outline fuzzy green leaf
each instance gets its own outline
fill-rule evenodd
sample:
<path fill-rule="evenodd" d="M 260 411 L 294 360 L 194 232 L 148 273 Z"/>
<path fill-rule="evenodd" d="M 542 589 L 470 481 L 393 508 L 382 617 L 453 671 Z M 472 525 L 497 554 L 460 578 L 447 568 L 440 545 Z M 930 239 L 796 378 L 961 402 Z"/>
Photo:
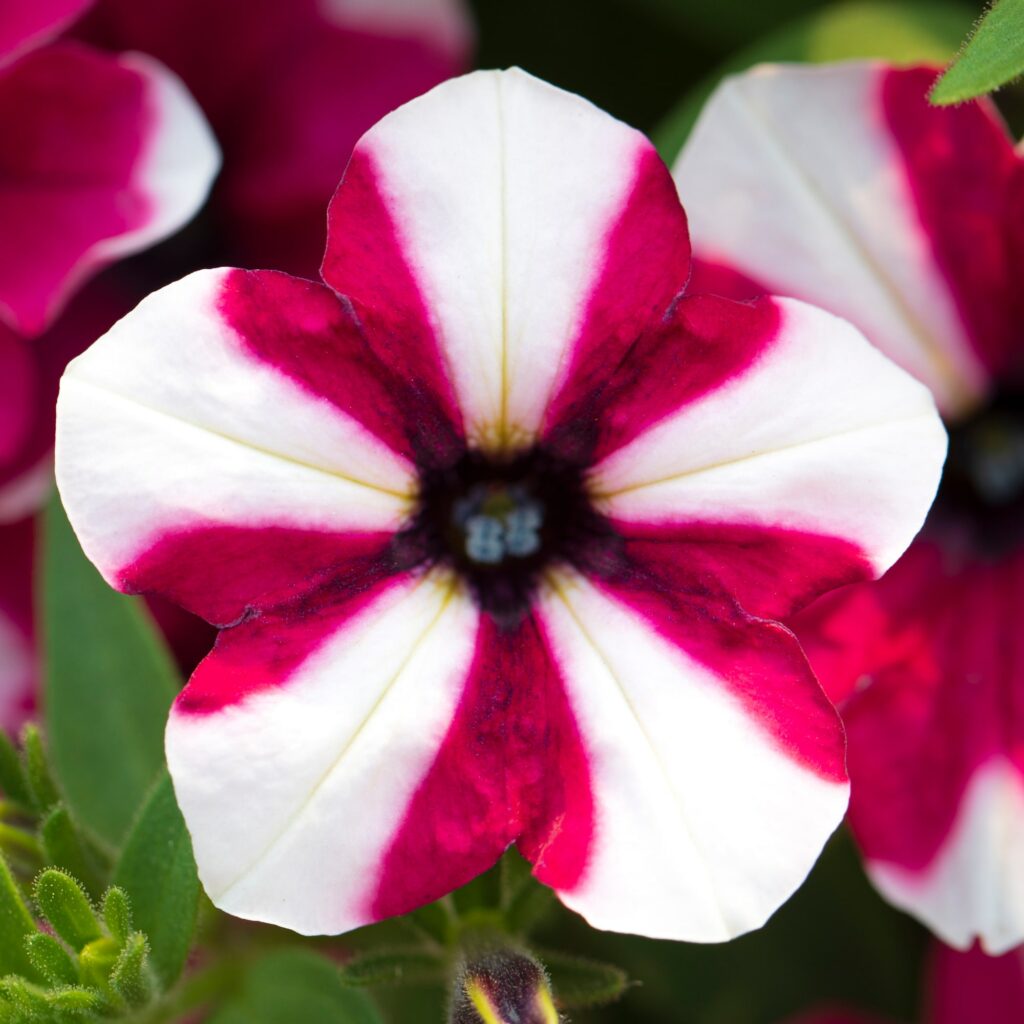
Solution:
<path fill-rule="evenodd" d="M 107 929 L 119 944 L 124 945 L 127 941 L 132 931 L 132 921 L 131 904 L 126 892 L 120 887 L 112 886 L 107 891 L 103 899 L 102 912 Z"/>
<path fill-rule="evenodd" d="M 40 826 L 39 834 L 48 863 L 64 869 L 81 881 L 92 896 L 97 896 L 102 889 L 99 867 L 96 862 L 96 857 L 76 828 L 66 807 L 58 803 L 49 813 Z"/>
<path fill-rule="evenodd" d="M 115 992 L 130 1006 L 140 1006 L 149 999 L 151 988 L 147 964 L 148 956 L 148 946 L 145 935 L 137 932 L 130 936 L 121 951 L 110 977 L 110 983 Z"/>
<path fill-rule="evenodd" d="M 20 757 L 10 738 L 4 732 L 0 731 L 0 789 L 7 798 L 30 808 L 32 801 L 27 780 Z"/>
<path fill-rule="evenodd" d="M 22 732 L 22 747 L 32 806 L 42 814 L 59 802 L 60 795 L 49 768 L 48 760 L 38 728 L 32 724 L 28 724 Z"/>
<path fill-rule="evenodd" d="M 47 1020 L 49 1008 L 48 994 L 42 989 L 17 976 L 8 976 L 0 979 L 0 995 L 12 1004 L 16 1011 L 14 1018 L 22 1021 Z"/>
<path fill-rule="evenodd" d="M 176 801 L 169 776 L 164 772 L 150 793 L 131 831 L 114 874 L 114 882 L 130 894 L 135 925 L 149 937 L 151 962 L 157 978 L 164 988 L 169 987 L 180 974 L 190 949 L 195 926 L 200 890 L 190 839 Z"/>
<path fill-rule="evenodd" d="M 12 973 L 32 978 L 43 978 L 29 958 L 26 946 L 27 937 L 37 932 L 36 924 L 4 860 L 0 857 L 0 974 Z"/>
<path fill-rule="evenodd" d="M 578 1009 L 608 1004 L 621 998 L 630 986 L 631 982 L 625 971 L 614 965 L 554 952 L 537 952 L 548 971 L 553 989 L 559 1006 L 568 1009 Z"/>
<path fill-rule="evenodd" d="M 60 1014 L 78 1018 L 97 1013 L 105 1009 L 106 1003 L 102 996 L 95 990 L 83 987 L 67 987 L 50 992 L 47 997 L 47 1003 Z"/>
<path fill-rule="evenodd" d="M 441 954 L 418 947 L 404 949 L 375 949 L 357 956 L 348 962 L 343 969 L 343 978 L 346 983 L 355 987 L 395 986 L 428 983 L 442 980 L 447 966 Z"/>
<path fill-rule="evenodd" d="M 75 963 L 62 944 L 53 937 L 43 933 L 35 933 L 27 937 L 26 948 L 28 956 L 38 972 L 54 985 L 76 985 L 80 980 L 78 970 Z"/>
<path fill-rule="evenodd" d="M 75 950 L 80 951 L 88 944 L 100 938 L 102 934 L 98 920 L 85 891 L 75 879 L 61 869 L 51 868 L 41 873 L 35 884 L 34 895 L 41 912 L 57 934 Z"/>
<path fill-rule="evenodd" d="M 239 992 L 209 1018 L 207 1024 L 318 1024 L 382 1024 L 382 1019 L 370 1000 L 361 992 L 345 987 L 337 966 L 309 950 L 294 949 L 274 952 L 255 962 L 245 976 Z"/>
<path fill-rule="evenodd" d="M 138 600 L 115 594 L 86 559 L 56 498 L 46 511 L 43 552 L 42 603 L 46 725 L 53 766 L 75 818 L 112 845 L 119 847 L 163 762 L 163 730 L 170 705 L 181 680 L 159 636 Z"/>
<path fill-rule="evenodd" d="M 955 104 L 988 93 L 1017 78 L 1024 72 L 1024 0 L 996 0 L 969 38 L 959 56 L 938 82 L 931 95 L 932 102 L 939 105 Z"/>

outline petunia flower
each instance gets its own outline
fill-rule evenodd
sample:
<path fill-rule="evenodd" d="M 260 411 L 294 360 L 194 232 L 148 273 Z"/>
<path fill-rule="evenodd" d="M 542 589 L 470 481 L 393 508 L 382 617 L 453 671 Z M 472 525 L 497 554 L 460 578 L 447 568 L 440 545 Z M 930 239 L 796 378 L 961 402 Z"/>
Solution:
<path fill-rule="evenodd" d="M 86 37 L 111 49 L 139 49 L 158 58 L 182 77 L 210 120 L 226 157 L 213 206 L 222 236 L 233 259 L 314 275 L 325 243 L 324 211 L 359 136 L 388 111 L 467 68 L 474 30 L 463 0 L 222 0 L 98 0 L 85 28 Z"/>
<path fill-rule="evenodd" d="M 32 518 L 27 518 L 15 523 L 0 523 L 0 646 L 0 727 L 9 733 L 16 733 L 35 708 L 37 681 L 37 661 L 35 652 L 31 578 L 34 531 Z"/>
<path fill-rule="evenodd" d="M 923 520 L 943 461 L 946 440 L 929 393 L 837 318 L 796 301 L 683 297 L 690 257 L 686 220 L 670 176 L 646 138 L 576 97 L 512 70 L 456 78 L 383 118 L 359 143 L 331 206 L 322 285 L 273 272 L 201 271 L 152 295 L 67 370 L 58 406 L 58 485 L 83 548 L 114 587 L 162 593 L 223 628 L 216 646 L 176 701 L 167 730 L 167 758 L 207 893 L 225 911 L 311 933 L 337 932 L 412 909 L 475 877 L 515 842 L 542 880 L 597 927 L 683 939 L 720 941 L 760 925 L 801 881 L 845 810 L 844 736 L 793 635 L 774 620 L 834 585 L 878 575 L 900 554 Z"/>
<path fill-rule="evenodd" d="M 182 226 L 200 207 L 218 167 L 218 151 L 207 125 L 179 79 L 155 61 L 138 54 L 113 57 L 66 40 L 32 49 L 61 27 L 84 4 L 5 0 L 0 23 L 0 218 L 0 322 L 24 335 L 38 334 L 48 326 L 76 287 L 90 274 L 115 259 L 153 244 Z"/>
<path fill-rule="evenodd" d="M 928 68 L 897 70 L 871 63 L 818 68 L 762 68 L 724 83 L 710 101 L 675 169 L 681 195 L 693 212 L 694 245 L 704 286 L 738 296 L 773 291 L 818 303 L 856 323 L 883 351 L 929 385 L 952 427 L 950 460 L 924 537 L 882 582 L 833 594 L 793 621 L 827 690 L 840 704 L 848 732 L 852 791 L 850 822 L 877 887 L 895 904 L 917 915 L 948 943 L 966 949 L 978 936 L 988 952 L 1000 953 L 1024 941 L 1024 551 L 1024 420 L 1021 321 L 1024 166 L 993 106 L 986 101 L 935 109 L 924 99 L 936 73 Z"/>

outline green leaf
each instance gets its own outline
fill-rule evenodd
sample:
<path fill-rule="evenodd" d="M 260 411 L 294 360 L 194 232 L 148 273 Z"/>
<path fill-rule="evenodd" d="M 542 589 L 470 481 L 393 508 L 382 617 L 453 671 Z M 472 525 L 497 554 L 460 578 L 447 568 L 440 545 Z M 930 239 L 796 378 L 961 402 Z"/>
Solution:
<path fill-rule="evenodd" d="M 22 735 L 22 742 L 25 766 L 32 805 L 39 813 L 44 813 L 59 802 L 60 795 L 50 771 L 48 760 L 38 728 L 33 723 L 25 726 Z"/>
<path fill-rule="evenodd" d="M 79 972 L 73 960 L 63 945 L 50 935 L 38 932 L 27 937 L 26 948 L 28 956 L 38 972 L 54 985 L 76 985 L 79 981 Z"/>
<path fill-rule="evenodd" d="M 41 824 L 39 833 L 47 863 L 64 869 L 81 881 L 92 896 L 98 895 L 102 888 L 95 856 L 77 830 L 65 806 L 58 804 L 50 812 Z"/>
<path fill-rule="evenodd" d="M 180 974 L 191 946 L 196 920 L 200 890 L 190 839 L 176 802 L 170 778 L 165 771 L 152 789 L 132 829 L 114 873 L 114 882 L 130 894 L 135 926 L 148 935 L 152 967 L 162 986 L 167 989 Z"/>
<path fill-rule="evenodd" d="M 207 1024 L 309 1024 L 382 1024 L 382 1018 L 364 993 L 346 987 L 336 966 L 311 951 L 295 949 L 274 952 L 257 961 L 245 975 L 239 992 L 209 1018 Z"/>
<path fill-rule="evenodd" d="M 818 63 L 859 58 L 878 58 L 896 63 L 945 61 L 953 54 L 970 21 L 970 9 L 959 3 L 940 0 L 913 0 L 895 5 L 877 0 L 854 0 L 832 6 L 817 14 L 786 25 L 736 54 L 690 91 L 654 132 L 653 138 L 663 158 L 670 164 L 681 150 L 707 99 L 724 76 L 741 72 L 759 63 L 792 61 Z"/>
<path fill-rule="evenodd" d="M 628 974 L 617 966 L 588 959 L 554 952 L 538 952 L 538 956 L 548 970 L 555 996 L 560 1007 L 568 1009 L 588 1008 L 614 1002 L 623 996 L 631 984 Z"/>
<path fill-rule="evenodd" d="M 29 808 L 32 802 L 27 779 L 23 769 L 21 759 L 10 738 L 4 732 L 0 730 L 0 789 L 6 797 Z"/>
<path fill-rule="evenodd" d="M 137 932 L 130 936 L 119 956 L 110 977 L 111 986 L 129 1006 L 140 1006 L 149 999 L 151 988 L 147 969 L 148 947 L 146 937 L 141 933 Z"/>
<path fill-rule="evenodd" d="M 126 943 L 132 931 L 132 918 L 130 901 L 125 891 L 119 887 L 113 885 L 107 891 L 103 899 L 102 909 L 105 923 L 107 928 L 113 937 L 122 945 Z"/>
<path fill-rule="evenodd" d="M 1024 0 L 997 0 L 992 6 L 970 35 L 959 55 L 934 88 L 931 97 L 933 104 L 944 105 L 958 103 L 992 91 L 1020 76 L 1024 71 Z"/>
<path fill-rule="evenodd" d="M 41 912 L 57 934 L 75 950 L 79 951 L 102 936 L 99 922 L 84 890 L 74 878 L 60 869 L 51 868 L 42 872 L 36 881 L 34 895 Z"/>
<path fill-rule="evenodd" d="M 46 510 L 44 532 L 41 617 L 44 644 L 46 725 L 53 765 L 74 817 L 115 847 L 119 846 L 163 762 L 163 732 L 168 710 L 180 683 L 176 668 L 138 600 L 121 596 L 109 588 L 83 554 L 57 499 Z"/>
<path fill-rule="evenodd" d="M 347 984 L 357 987 L 389 986 L 427 983 L 441 980 L 444 976 L 446 965 L 443 956 L 438 952 L 417 947 L 404 949 L 376 949 L 357 956 L 344 965 L 343 978 Z"/>
<path fill-rule="evenodd" d="M 61 1013 L 77 1018 L 103 1010 L 105 1006 L 105 1001 L 101 995 L 94 990 L 82 987 L 67 987 L 48 994 L 47 999 L 49 1006 Z"/>
<path fill-rule="evenodd" d="M 37 932 L 36 924 L 4 860 L 0 857 L 0 974 L 12 973 L 34 978 L 41 977 L 29 958 L 26 946 L 27 937 Z"/>

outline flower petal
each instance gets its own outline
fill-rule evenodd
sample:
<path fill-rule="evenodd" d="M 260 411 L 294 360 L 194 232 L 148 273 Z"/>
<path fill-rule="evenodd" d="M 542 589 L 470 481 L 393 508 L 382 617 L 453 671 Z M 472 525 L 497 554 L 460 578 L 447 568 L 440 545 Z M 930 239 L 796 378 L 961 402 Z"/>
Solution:
<path fill-rule="evenodd" d="M 659 316 L 687 280 L 689 249 L 684 218 L 668 174 L 645 138 L 580 99 L 515 70 L 477 73 L 447 83 L 389 115 L 363 137 L 331 207 L 329 243 L 322 274 L 335 289 L 367 303 L 398 309 L 419 334 L 436 338 L 473 442 L 498 449 L 534 439 L 558 383 L 572 365 L 590 367 L 600 343 L 606 360 L 618 361 L 648 322 Z"/>
<path fill-rule="evenodd" d="M 634 523 L 722 522 L 779 528 L 842 540 L 881 574 L 904 550 L 921 525 L 935 492 L 946 450 L 945 433 L 927 390 L 881 355 L 850 324 L 794 300 L 761 300 L 752 307 L 710 297 L 681 300 L 665 330 L 666 342 L 656 339 L 642 377 L 613 377 L 602 400 L 605 424 L 596 449 L 605 456 L 592 472 L 592 486 L 609 516 Z M 688 354 L 719 349 L 712 386 L 689 366 Z M 773 314 L 755 320 L 759 310 Z"/>
<path fill-rule="evenodd" d="M 262 582 L 252 594 L 243 593 L 269 559 L 250 560 L 265 542 L 276 553 L 312 567 L 332 534 L 390 534 L 408 513 L 415 484 L 412 467 L 360 422 L 359 396 L 380 394 L 381 384 L 372 378 L 355 320 L 326 288 L 280 275 L 203 270 L 153 294 L 66 370 L 58 406 L 57 478 L 68 513 L 88 554 L 111 584 L 136 590 L 160 584 L 220 622 L 234 621 L 239 600 L 280 592 L 288 572 Z M 331 348 L 355 398 L 345 409 L 308 385 L 309 351 L 317 345 Z M 241 316 L 239 294 L 249 300 Z M 222 588 L 203 597 L 206 586 Z"/>
<path fill-rule="evenodd" d="M 587 761 L 560 672 L 541 624 L 531 616 L 514 629 L 499 628 L 488 617 L 481 617 L 474 652 L 455 716 L 435 759 L 415 793 L 382 862 L 372 909 L 375 918 L 405 913 L 453 890 L 492 866 L 511 843 L 516 842 L 542 881 L 560 890 L 576 883 L 585 869 L 593 836 L 593 805 Z"/>
<path fill-rule="evenodd" d="M 93 0 L 5 0 L 0 9 L 0 63 L 9 62 L 24 52 L 40 45 L 59 33 L 73 20 L 92 4 Z"/>
<path fill-rule="evenodd" d="M 1024 593 L 1024 551 L 996 563 L 964 563 L 955 553 L 922 540 L 879 583 L 842 592 L 826 604 L 816 604 L 794 621 L 814 666 L 832 693 L 851 692 L 841 707 L 849 738 L 849 765 L 853 788 L 850 821 L 876 886 L 894 903 L 919 917 L 948 943 L 964 950 L 978 937 L 989 952 L 998 954 L 1024 941 L 1024 720 L 1024 648 L 1019 627 L 1020 594 Z"/>
<path fill-rule="evenodd" d="M 467 56 L 473 35 L 468 5 L 462 0 L 326 0 L 320 5 L 324 16 L 336 25 L 367 34 L 376 34 L 401 38 L 418 38 L 455 59 L 463 59 Z"/>
<path fill-rule="evenodd" d="M 138 55 L 116 59 L 69 42 L 33 52 L 0 72 L 0 127 L 6 176 L 0 188 L 0 220 L 18 244 L 0 251 L 0 317 L 24 334 L 41 332 L 84 277 L 111 260 L 149 246 L 184 225 L 202 204 L 220 160 L 212 135 L 180 81 L 152 59 Z"/>
<path fill-rule="evenodd" d="M 24 519 L 17 523 L 0 525 L 0 642 L 0 728 L 14 735 L 34 709 L 36 701 L 37 669 L 34 639 L 32 581 L 33 573 L 34 527 L 32 519 Z"/>
<path fill-rule="evenodd" d="M 930 976 L 926 999 L 925 1024 L 963 1024 L 967 1021 L 983 1021 L 987 1024 L 1016 1024 L 1024 1018 L 1024 949 L 1018 949 L 1003 956 L 989 956 L 976 946 L 966 952 L 960 952 L 936 943 L 930 958 Z"/>
<path fill-rule="evenodd" d="M 472 654 L 479 615 L 446 579 L 393 577 L 387 585 L 355 603 L 315 603 L 301 612 L 260 617 L 223 633 L 213 654 L 204 661 L 173 709 L 167 732 L 167 753 L 176 793 L 191 833 L 200 875 L 214 903 L 233 915 L 280 924 L 305 934 L 336 933 L 370 921 L 380 863 L 419 782 L 431 764 L 451 722 Z M 249 685 L 253 672 L 263 681 L 255 692 Z M 230 704 L 206 698 L 233 694 Z"/>
<path fill-rule="evenodd" d="M 843 738 L 839 720 L 819 689 L 794 638 L 782 627 L 746 618 L 727 602 L 713 608 L 691 597 L 660 593 L 647 582 L 621 584 L 562 578 L 543 602 L 541 614 L 562 672 L 591 768 L 595 826 L 587 867 L 578 881 L 559 890 L 560 897 L 597 927 L 687 941 L 723 941 L 761 925 L 804 879 L 826 839 L 842 819 L 848 792 L 843 765 Z"/>
<path fill-rule="evenodd" d="M 12 461 L 17 455 L 31 429 L 36 383 L 36 370 L 28 344 L 0 323 L 0 468 Z"/>
<path fill-rule="evenodd" d="M 1017 339 L 1014 311 L 1015 265 L 1008 257 L 1005 204 L 1017 161 L 1010 139 L 993 106 L 985 101 L 944 108 L 931 107 L 925 98 L 936 72 L 926 68 L 897 71 L 876 63 L 848 63 L 825 68 L 763 67 L 724 82 L 710 100 L 674 170 L 682 198 L 691 214 L 696 250 L 704 259 L 727 265 L 764 285 L 764 290 L 808 300 L 852 321 L 885 353 L 931 387 L 941 408 L 950 415 L 966 410 L 986 390 L 990 373 L 1001 368 Z"/>

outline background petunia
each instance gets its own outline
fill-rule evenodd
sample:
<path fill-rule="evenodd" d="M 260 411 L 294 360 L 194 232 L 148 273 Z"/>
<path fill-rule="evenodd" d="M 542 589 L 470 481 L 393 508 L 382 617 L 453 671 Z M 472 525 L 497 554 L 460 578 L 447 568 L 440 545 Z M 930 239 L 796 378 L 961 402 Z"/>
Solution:
<path fill-rule="evenodd" d="M 81 30 L 85 37 L 112 50 L 141 50 L 158 58 L 183 78 L 211 122 L 225 156 L 224 170 L 215 195 L 216 243 L 228 260 L 315 275 L 326 239 L 324 211 L 359 136 L 386 112 L 466 67 L 473 39 L 473 27 L 461 0 L 289 0 L 155 0 L 141 5 L 133 0 L 99 0 Z"/>
<path fill-rule="evenodd" d="M 949 462 L 924 538 L 881 582 L 837 592 L 793 621 L 824 684 L 841 709 L 849 732 L 852 791 L 850 821 L 873 879 L 889 900 L 917 915 L 949 943 L 965 949 L 978 937 L 989 952 L 1001 953 L 1024 940 L 1024 664 L 1020 652 L 1021 511 L 1024 494 L 1024 407 L 1019 399 L 1024 356 L 1019 333 L 1022 162 L 1007 131 L 988 100 L 940 110 L 925 103 L 934 70 L 859 63 L 823 68 L 764 67 L 723 84 L 708 105 L 674 171 L 682 194 L 693 210 L 698 287 L 748 296 L 767 289 L 811 299 L 854 320 L 880 348 L 928 384 L 953 427 Z"/>

